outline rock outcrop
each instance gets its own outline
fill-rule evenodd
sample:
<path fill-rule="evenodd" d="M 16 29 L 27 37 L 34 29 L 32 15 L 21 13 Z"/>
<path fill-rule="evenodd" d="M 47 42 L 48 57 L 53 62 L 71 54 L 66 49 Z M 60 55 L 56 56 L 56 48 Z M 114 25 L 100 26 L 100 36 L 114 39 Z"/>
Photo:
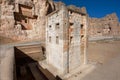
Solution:
<path fill-rule="evenodd" d="M 88 29 L 89 33 L 89 37 L 97 37 L 95 38 L 100 37 L 105 37 L 116 36 L 120 36 L 120 27 L 118 18 L 116 14 L 114 13 L 110 14 L 105 16 L 106 17 L 100 18 L 90 18 L 89 16 L 89 31 Z"/>
<path fill-rule="evenodd" d="M 44 41 L 45 39 L 45 32 L 46 20 L 46 16 L 52 12 L 60 8 L 61 5 L 65 5 L 64 3 L 60 2 L 54 2 L 51 0 L 0 0 L 0 35 L 5 37 L 10 38 L 14 40 L 26 40 L 39 39 Z M 120 34 L 120 24 L 118 20 L 118 18 L 115 13 L 108 15 L 102 18 L 88 18 L 89 24 L 89 37 L 93 37 L 108 36 L 119 36 Z M 85 8 L 86 7 L 74 9 L 74 6 L 68 6 L 69 8 L 73 8 L 73 10 L 82 12 L 87 13 L 87 12 Z"/>
<path fill-rule="evenodd" d="M 9 2 L 6 0 L 1 0 L 0 3 L 1 1 L 0 6 L 0 34 L 1 36 L 5 36 L 8 37 L 12 35 L 12 34 L 10 33 L 12 29 L 13 32 L 14 26 L 14 21 L 15 23 L 14 18 L 14 13 L 13 15 L 14 10 L 14 6 L 13 5 L 9 5 Z"/>
<path fill-rule="evenodd" d="M 38 2 L 34 2 L 35 7 L 34 10 L 34 14 L 39 16 L 38 17 L 38 18 L 34 24 L 34 28 L 35 26 L 38 34 L 36 37 L 40 36 L 40 39 L 44 41 L 45 39 L 45 30 L 46 22 L 46 18 L 47 14 L 48 14 L 54 11 L 55 9 L 55 3 L 54 5 L 53 1 L 43 0 L 39 0 Z"/>
<path fill-rule="evenodd" d="M 46 15 L 50 13 L 55 10 L 55 5 L 53 1 L 49 0 L 1 0 L 0 3 L 1 3 L 0 5 L 1 9 L 0 14 L 1 14 L 0 23 L 1 24 L 0 29 L 0 35 L 6 37 L 16 40 L 22 40 L 39 39 L 43 39 L 44 41 L 45 37 L 45 29 Z M 36 17 L 33 17 L 34 16 Z"/>

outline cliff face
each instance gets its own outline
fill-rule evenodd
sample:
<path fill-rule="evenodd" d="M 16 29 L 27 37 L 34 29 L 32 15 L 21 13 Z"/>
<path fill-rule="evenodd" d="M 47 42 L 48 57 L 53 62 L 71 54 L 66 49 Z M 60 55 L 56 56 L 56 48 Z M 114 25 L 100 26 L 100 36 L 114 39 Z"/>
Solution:
<path fill-rule="evenodd" d="M 37 0 L 39 1 L 34 1 L 35 8 L 34 9 L 34 14 L 38 16 L 38 17 L 35 23 L 34 22 L 34 26 L 36 29 L 37 34 L 38 33 L 37 37 L 40 36 L 40 38 L 43 42 L 45 39 L 45 33 L 46 19 L 46 15 L 54 11 L 55 9 L 55 3 L 54 5 L 53 1 L 43 0 Z"/>
<path fill-rule="evenodd" d="M 13 12 L 14 10 L 14 6 L 13 5 L 9 5 L 9 2 L 6 0 L 1 0 L 0 3 L 0 36 L 7 37 L 13 36 L 12 35 L 12 33 L 14 29 L 14 25 L 15 21 L 14 20 L 14 16 Z"/>
<path fill-rule="evenodd" d="M 0 22 L 1 26 L 0 27 L 0 31 L 8 30 L 13 29 L 14 25 L 14 17 L 13 12 L 14 8 L 13 5 L 8 5 L 8 2 L 2 2 L 0 5 Z"/>
<path fill-rule="evenodd" d="M 39 39 L 44 41 L 45 39 L 45 35 L 46 17 L 47 15 L 57 9 L 59 9 L 60 6 L 64 4 L 65 3 L 59 2 L 54 2 L 51 0 L 0 0 L 0 35 L 2 36 L 16 40 L 26 40 Z M 89 16 L 89 28 L 88 26 L 89 36 L 91 37 L 108 36 L 119 36 L 120 34 L 120 22 L 119 24 L 118 19 L 115 13 L 108 15 L 102 18 L 90 18 Z M 80 8 L 81 11 L 87 13 L 86 9 L 84 8 Z M 72 6 L 73 8 L 75 7 L 73 6 Z M 79 7 L 78 10 L 79 12 Z"/>
<path fill-rule="evenodd" d="M 1 0 L 0 3 L 0 7 L 1 11 L 0 11 L 1 16 L 0 21 L 1 26 L 0 27 L 0 35 L 6 37 L 11 38 L 15 40 L 22 40 L 39 39 L 44 39 L 45 37 L 45 29 L 46 15 L 50 13 L 55 10 L 55 6 L 53 2 L 54 1 L 48 0 Z M 31 16 L 37 16 L 35 17 L 37 18 L 32 17 Z M 30 27 L 31 29 L 27 28 Z M 29 14 L 32 15 L 30 16 L 29 15 Z"/>
<path fill-rule="evenodd" d="M 120 28 L 118 18 L 116 14 L 114 13 L 110 14 L 105 16 L 106 17 L 100 18 L 89 18 L 89 36 L 92 37 L 107 36 L 105 37 L 110 36 L 116 36 L 120 35 Z"/>

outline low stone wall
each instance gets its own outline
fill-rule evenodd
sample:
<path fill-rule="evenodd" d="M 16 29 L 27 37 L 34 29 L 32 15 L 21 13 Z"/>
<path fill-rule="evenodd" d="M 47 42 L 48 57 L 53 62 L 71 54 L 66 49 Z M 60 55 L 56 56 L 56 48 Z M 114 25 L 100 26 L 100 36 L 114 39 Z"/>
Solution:
<path fill-rule="evenodd" d="M 89 37 L 88 40 L 90 41 L 94 41 L 107 40 L 120 40 L 120 36 L 99 36 L 95 37 Z"/>
<path fill-rule="evenodd" d="M 14 80 L 14 48 L 9 46 L 0 46 L 0 80 Z"/>

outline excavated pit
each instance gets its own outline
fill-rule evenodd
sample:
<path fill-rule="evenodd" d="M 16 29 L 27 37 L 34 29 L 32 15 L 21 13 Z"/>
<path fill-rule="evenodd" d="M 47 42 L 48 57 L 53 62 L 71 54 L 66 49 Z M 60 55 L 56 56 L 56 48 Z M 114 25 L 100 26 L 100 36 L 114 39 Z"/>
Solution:
<path fill-rule="evenodd" d="M 29 45 L 25 46 L 18 46 L 14 47 L 15 53 L 15 64 L 16 78 L 14 79 L 19 80 L 61 80 L 58 76 L 56 77 L 52 74 L 46 69 L 44 69 L 39 65 L 38 61 L 44 60 L 45 58 L 44 52 L 40 45 Z"/>

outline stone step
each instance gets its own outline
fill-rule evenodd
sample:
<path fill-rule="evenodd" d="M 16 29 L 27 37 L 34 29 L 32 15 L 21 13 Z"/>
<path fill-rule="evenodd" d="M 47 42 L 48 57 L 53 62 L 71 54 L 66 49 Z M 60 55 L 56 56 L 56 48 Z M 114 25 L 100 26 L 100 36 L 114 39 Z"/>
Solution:
<path fill-rule="evenodd" d="M 37 45 L 27 45 L 21 46 L 17 46 L 18 49 L 28 48 L 35 47 L 41 47 L 41 45 L 39 44 L 35 44 Z"/>
<path fill-rule="evenodd" d="M 31 53 L 33 54 L 29 54 L 28 56 L 35 60 L 40 61 L 45 59 L 45 56 L 43 54 L 37 53 Z"/>
<path fill-rule="evenodd" d="M 27 54 L 33 53 L 42 52 L 42 48 L 41 48 L 40 44 L 35 44 L 37 45 L 31 45 L 19 46 L 15 47 L 24 53 Z"/>
<path fill-rule="evenodd" d="M 48 80 L 39 70 L 36 66 L 36 64 L 32 63 L 28 64 L 28 65 L 35 79 L 36 80 Z"/>
<path fill-rule="evenodd" d="M 30 57 L 31 59 L 39 61 L 45 59 L 45 56 L 44 56 L 42 48 L 40 44 L 35 44 L 37 45 L 31 45 L 17 46 L 16 49 L 17 49 L 16 52 L 18 56 L 17 57 L 17 58 L 21 58 Z"/>
<path fill-rule="evenodd" d="M 82 78 L 95 68 L 94 65 L 89 64 L 85 65 L 87 64 L 81 64 L 81 66 L 72 71 L 65 75 L 63 75 L 59 76 L 66 80 L 69 80 L 69 78 L 75 76 L 76 75 L 80 75 L 81 77 L 79 78 Z"/>
<path fill-rule="evenodd" d="M 38 64 L 37 66 L 40 70 L 47 78 L 49 80 L 57 80 L 55 76 L 46 69 L 44 69 Z M 59 80 L 60 80 L 60 79 L 59 78 Z"/>
<path fill-rule="evenodd" d="M 37 53 L 39 52 L 42 53 L 42 49 L 39 47 L 31 47 L 27 48 L 19 49 L 20 50 L 26 54 Z"/>

